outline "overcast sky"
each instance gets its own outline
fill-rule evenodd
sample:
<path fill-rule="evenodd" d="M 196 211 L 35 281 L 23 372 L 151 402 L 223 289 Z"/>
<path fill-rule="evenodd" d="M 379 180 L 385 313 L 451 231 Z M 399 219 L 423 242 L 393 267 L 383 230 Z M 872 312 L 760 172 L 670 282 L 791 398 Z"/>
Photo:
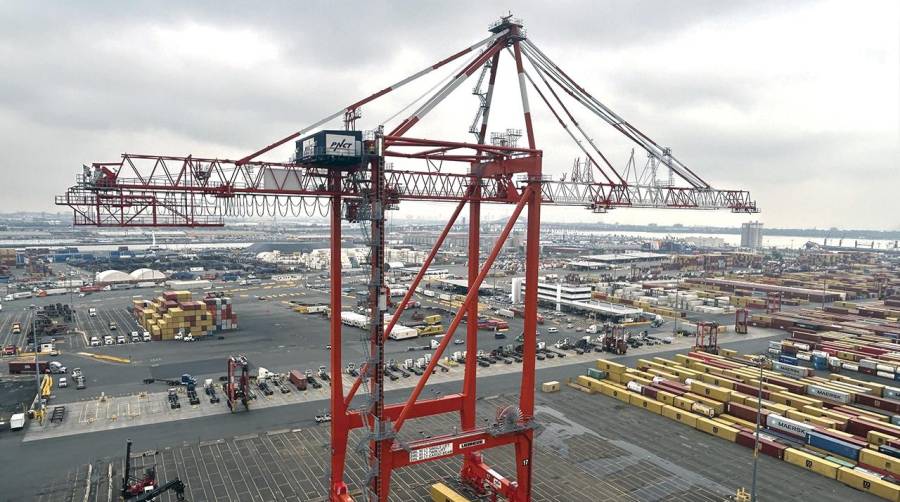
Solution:
<path fill-rule="evenodd" d="M 402 2 L 127 2 L 1 2 L 0 149 L 0 210 L 55 210 L 51 198 L 64 192 L 82 163 L 116 160 L 122 152 L 238 158 L 323 117 L 488 35 L 487 25 L 510 9 L 525 21 L 529 38 L 593 95 L 663 145 L 715 187 L 749 189 L 763 211 L 758 218 L 768 226 L 900 229 L 900 1 L 627 1 L 582 2 Z M 737 225 L 749 217 L 720 212 L 618 210 L 599 216 L 577 209 L 546 208 L 546 220 Z M 412 132 L 412 136 L 469 141 L 468 127 L 478 105 L 469 82 Z M 531 99 L 538 145 L 545 152 L 544 171 L 559 176 L 580 153 L 532 91 Z M 503 56 L 490 130 L 523 126 L 512 59 Z M 455 62 L 429 80 L 364 108 L 361 128 L 371 128 L 391 117 L 456 67 Z M 632 148 L 584 109 L 572 110 L 611 161 L 623 167 Z M 439 215 L 450 207 L 417 205 L 406 213 Z M 285 160 L 290 148 L 274 151 L 269 160 Z"/>

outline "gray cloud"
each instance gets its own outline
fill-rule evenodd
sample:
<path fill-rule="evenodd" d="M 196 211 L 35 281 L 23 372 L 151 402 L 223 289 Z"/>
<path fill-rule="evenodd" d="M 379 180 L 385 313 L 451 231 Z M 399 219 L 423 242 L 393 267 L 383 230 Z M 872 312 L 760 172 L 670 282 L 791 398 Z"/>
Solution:
<path fill-rule="evenodd" d="M 8 2 L 0 4 L 4 30 L 0 35 L 0 60 L 4 60 L 4 78 L 0 80 L 0 147 L 7 153 L 0 166 L 7 182 L 0 185 L 0 196 L 13 208 L 50 209 L 53 194 L 62 192 L 80 163 L 115 158 L 122 151 L 235 156 L 264 145 L 487 35 L 486 25 L 508 9 L 508 3 L 496 2 L 266 2 L 255 4 L 207 1 L 186 3 L 122 2 L 60 3 L 53 6 Z M 791 94 L 829 80 L 829 68 L 797 61 L 797 70 L 772 73 L 766 64 L 730 72 L 698 53 L 689 68 L 659 57 L 660 50 L 687 37 L 700 37 L 701 46 L 714 47 L 720 42 L 710 29 L 731 30 L 797 14 L 814 15 L 836 7 L 829 3 L 737 2 L 705 1 L 673 2 L 637 1 L 517 3 L 514 14 L 524 17 L 531 38 L 597 96 L 662 143 L 673 146 L 677 155 L 715 184 L 749 189 L 757 196 L 770 224 L 790 225 L 802 219 L 783 194 L 818 182 L 804 224 L 859 226 L 895 226 L 896 217 L 838 193 L 850 187 L 862 194 L 898 180 L 900 109 L 863 109 L 875 126 L 851 122 L 839 114 L 825 127 L 817 117 L 806 122 L 785 112 L 792 104 Z M 578 153 L 532 95 L 541 145 L 551 172 L 561 173 Z M 835 66 L 872 58 L 876 74 L 866 76 L 870 82 L 893 81 L 900 87 L 900 65 L 889 47 L 860 46 L 859 54 L 835 55 Z M 582 110 L 577 112 L 612 158 L 624 162 L 631 145 L 618 139 Z M 473 97 L 467 96 L 436 126 L 462 139 L 474 108 Z M 778 63 L 781 50 L 761 47 L 771 33 L 760 32 L 756 41 L 735 55 L 743 60 L 760 54 Z M 413 95 L 367 107 L 366 118 L 387 117 Z M 707 220 L 709 214 L 657 213 L 656 221 Z M 857 105 L 849 94 L 821 102 L 822 108 Z M 897 9 L 889 2 L 870 2 L 868 9 L 890 15 Z M 847 21 L 846 45 L 852 46 L 855 31 L 867 28 Z M 897 26 L 884 37 L 900 44 Z M 866 94 L 884 92 L 877 86 L 862 88 Z M 615 213 L 618 221 L 631 219 L 624 211 Z M 885 102 L 896 102 L 896 94 L 883 96 Z M 495 124 L 507 126 L 498 113 Z"/>

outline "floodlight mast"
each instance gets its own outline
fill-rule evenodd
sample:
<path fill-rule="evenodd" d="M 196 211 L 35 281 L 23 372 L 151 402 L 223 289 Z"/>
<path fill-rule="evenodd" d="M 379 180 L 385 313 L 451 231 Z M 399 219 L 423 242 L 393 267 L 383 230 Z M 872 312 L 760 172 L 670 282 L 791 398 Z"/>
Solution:
<path fill-rule="evenodd" d="M 522 21 L 507 15 L 491 25 L 488 37 L 239 160 L 124 154 L 120 162 L 86 165 L 78 182 L 55 202 L 73 208 L 75 226 L 223 227 L 225 216 L 299 215 L 330 211 L 331 241 L 331 452 L 328 498 L 333 501 L 351 501 L 344 474 L 350 432 L 364 428 L 370 467 L 364 487 L 367 500 L 387 501 L 392 471 L 411 465 L 452 456 L 462 456 L 461 479 L 479 492 L 518 502 L 531 500 L 533 447 L 535 429 L 534 406 L 540 218 L 542 205 L 581 207 L 598 213 L 617 208 L 724 209 L 736 212 L 757 212 L 756 205 L 747 191 L 714 189 L 664 149 L 585 91 L 527 38 Z M 526 213 L 524 322 L 521 379 L 517 406 L 498 410 L 495 423 L 485 427 L 476 425 L 477 322 L 479 290 L 522 212 Z M 421 377 L 405 401 L 391 404 L 384 401 L 384 345 L 465 206 L 469 205 L 467 293 Z M 259 156 L 343 116 L 347 126 L 359 118 L 359 108 L 463 56 L 475 55 L 388 134 L 379 128 L 373 139 L 362 140 L 362 153 L 354 164 L 333 165 L 298 156 L 293 162 L 276 163 L 257 160 Z M 392 316 L 385 323 L 384 248 L 384 214 L 404 201 L 454 202 L 456 207 Z M 341 224 L 345 218 L 366 225 L 371 252 L 369 357 L 355 380 L 345 389 L 343 378 L 341 308 Z M 562 100 L 566 95 L 646 150 L 654 163 L 661 162 L 687 184 L 627 182 L 600 151 Z M 443 100 L 486 64 L 489 68 L 489 90 L 483 94 L 476 143 L 417 138 L 407 135 Z M 528 93 L 529 84 L 589 159 L 586 169 L 568 179 L 552 180 L 542 174 L 542 151 L 537 146 Z M 486 141 L 491 100 L 498 91 L 494 86 L 501 52 L 511 53 L 517 74 L 527 146 Z M 421 395 L 463 318 L 467 316 L 465 369 L 460 393 L 421 400 Z M 492 249 L 481 263 L 480 216 L 482 203 L 511 205 L 513 209 Z M 415 440 L 402 434 L 404 424 L 413 418 L 458 413 L 459 427 L 453 432 Z M 514 445 L 516 470 L 514 482 L 489 467 L 481 452 L 502 445 Z M 469 164 L 466 172 L 395 169 L 384 161 L 389 157 Z M 358 389 L 364 389 L 370 399 L 355 407 Z M 600 170 L 599 182 L 586 172 Z"/>

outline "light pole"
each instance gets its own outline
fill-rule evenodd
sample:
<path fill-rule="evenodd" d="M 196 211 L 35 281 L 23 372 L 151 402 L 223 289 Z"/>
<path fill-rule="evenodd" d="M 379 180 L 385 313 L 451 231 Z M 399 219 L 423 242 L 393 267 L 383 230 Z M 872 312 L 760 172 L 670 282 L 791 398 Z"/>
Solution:
<path fill-rule="evenodd" d="M 41 381 L 42 375 L 39 366 L 39 359 L 38 355 L 39 351 L 38 338 L 35 327 L 36 307 L 33 303 L 29 307 L 31 315 L 31 333 L 33 338 L 34 356 L 35 371 L 36 377 L 37 406 L 42 410 L 41 399 Z"/>
<path fill-rule="evenodd" d="M 756 502 L 756 491 L 757 469 L 759 450 L 759 439 L 761 415 L 761 408 L 763 380 L 763 368 L 768 358 L 763 355 L 756 357 L 756 361 L 759 366 L 758 387 L 756 421 L 753 462 L 751 488 L 751 502 Z"/>

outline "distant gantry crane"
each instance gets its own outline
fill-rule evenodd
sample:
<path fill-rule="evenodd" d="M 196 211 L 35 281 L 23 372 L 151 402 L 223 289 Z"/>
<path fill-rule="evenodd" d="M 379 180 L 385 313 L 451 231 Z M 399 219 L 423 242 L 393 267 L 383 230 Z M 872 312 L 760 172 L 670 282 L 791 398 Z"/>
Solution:
<path fill-rule="evenodd" d="M 489 26 L 489 36 L 413 74 L 239 160 L 181 156 L 124 154 L 119 162 L 85 165 L 77 183 L 55 201 L 73 209 L 75 225 L 216 227 L 224 225 L 225 216 L 329 215 L 331 231 L 331 451 L 329 500 L 351 501 L 344 475 L 350 430 L 362 429 L 370 469 L 365 478 L 366 500 L 387 501 L 393 470 L 451 456 L 463 456 L 460 478 L 480 494 L 516 501 L 531 501 L 533 444 L 536 427 L 534 404 L 540 218 L 542 205 L 581 207 L 597 213 L 617 208 L 726 209 L 736 212 L 758 211 L 747 191 L 715 189 L 677 158 L 585 90 L 528 39 L 522 21 L 507 15 Z M 466 361 L 461 392 L 436 398 L 420 399 L 431 375 L 464 317 L 477 320 L 478 291 L 522 212 L 527 213 L 522 368 L 518 404 L 498 411 L 493 424 L 476 423 L 477 322 L 466 324 Z M 465 206 L 468 210 L 468 293 L 411 394 L 401 403 L 384 403 L 384 344 Z M 405 201 L 444 202 L 454 204 L 450 217 L 393 315 L 384 322 L 388 304 L 384 276 L 385 213 Z M 341 224 L 344 219 L 363 225 L 371 249 L 368 300 L 371 314 L 366 359 L 357 377 L 345 383 L 342 369 Z M 483 71 L 473 92 L 479 99 L 475 121 L 466 129 L 476 137 L 470 142 L 410 137 L 408 133 L 469 77 Z M 533 90 L 586 159 L 568 179 L 553 180 L 542 171 L 543 152 L 537 148 L 528 91 Z M 414 111 L 389 129 L 379 124 L 370 135 L 355 128 L 363 106 L 461 58 L 465 62 L 426 94 L 413 101 Z M 569 108 L 578 104 L 648 153 L 650 173 L 621 176 Z M 521 99 L 523 128 L 487 135 L 501 53 L 512 56 Z M 512 212 L 486 258 L 480 252 L 481 205 L 486 203 L 512 205 Z M 458 428 L 425 439 L 402 436 L 403 426 L 413 418 L 458 413 Z M 511 444 L 515 451 L 515 481 L 497 472 L 485 462 L 483 450 Z M 256 160 L 262 155 L 295 140 L 295 156 L 289 163 Z M 424 159 L 424 169 L 397 169 L 386 159 Z M 344 130 L 321 130 L 327 123 L 343 118 Z M 234 391 L 233 366 L 229 360 L 229 388 Z M 659 168 L 668 170 L 668 181 L 656 178 Z M 443 168 L 445 164 L 467 166 L 465 170 Z M 517 146 L 522 135 L 527 145 Z M 361 388 L 366 394 L 354 399 Z"/>

